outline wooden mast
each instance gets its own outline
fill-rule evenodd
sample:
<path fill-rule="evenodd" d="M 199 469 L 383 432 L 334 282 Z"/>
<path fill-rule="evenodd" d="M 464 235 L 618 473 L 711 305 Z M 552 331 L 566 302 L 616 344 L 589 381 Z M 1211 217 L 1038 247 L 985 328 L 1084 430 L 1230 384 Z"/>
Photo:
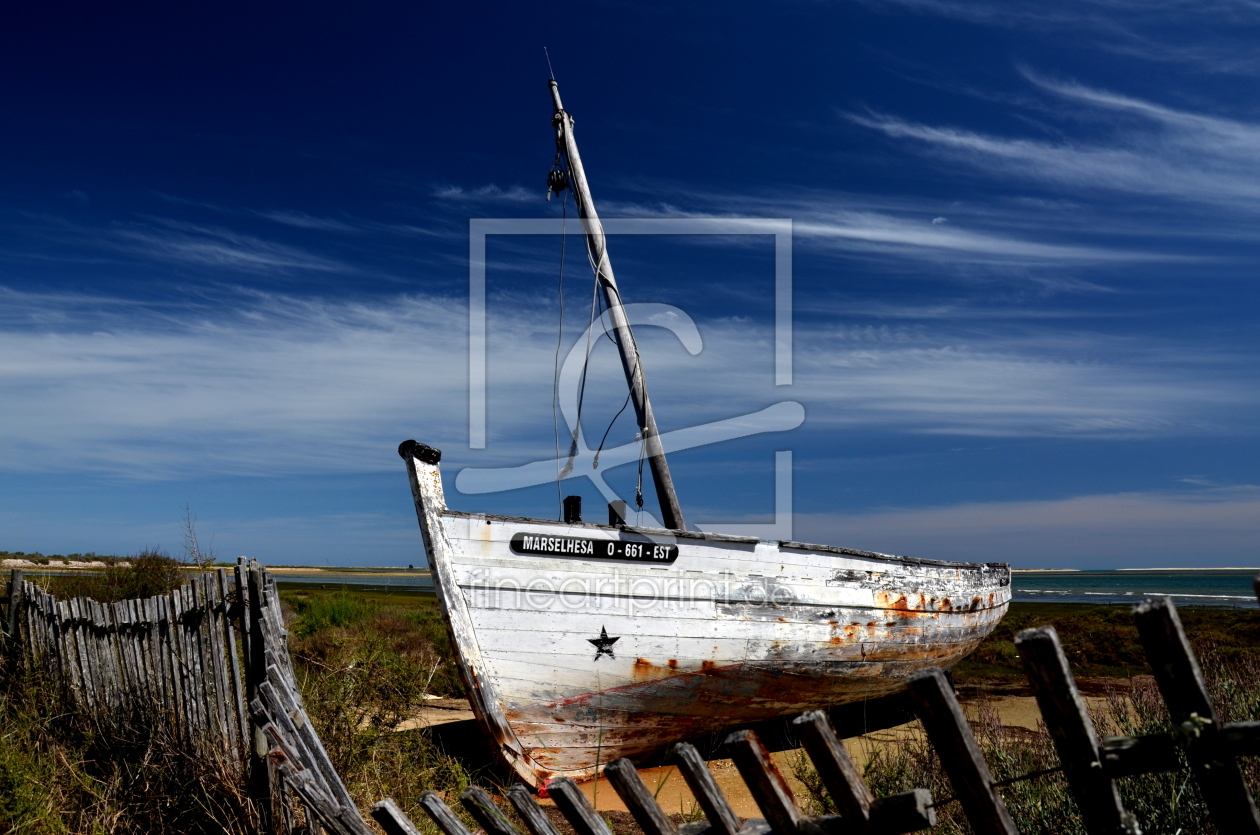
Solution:
<path fill-rule="evenodd" d="M 648 396 L 645 377 L 634 336 L 625 314 L 607 251 L 605 233 L 594 206 L 574 135 L 572 118 L 563 108 L 555 79 L 549 82 L 555 110 L 553 124 L 556 130 L 558 147 L 567 156 L 570 184 L 575 193 L 585 232 L 588 249 L 596 268 L 597 280 L 613 324 L 613 332 L 646 448 L 646 453 L 659 502 L 664 526 L 672 530 L 685 530 L 685 524 Z"/>

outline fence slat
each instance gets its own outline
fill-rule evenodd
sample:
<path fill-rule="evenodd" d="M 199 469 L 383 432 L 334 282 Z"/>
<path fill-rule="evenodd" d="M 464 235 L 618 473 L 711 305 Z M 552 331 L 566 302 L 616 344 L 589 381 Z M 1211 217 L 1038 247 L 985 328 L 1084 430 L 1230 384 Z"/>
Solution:
<path fill-rule="evenodd" d="M 129 607 L 124 600 L 113 604 L 111 614 L 115 639 L 125 680 L 123 691 L 128 711 L 139 707 L 142 682 L 134 640 Z"/>
<path fill-rule="evenodd" d="M 145 622 L 147 662 L 153 675 L 152 687 L 158 709 L 164 722 L 171 728 L 172 715 L 170 710 L 171 700 L 168 675 L 162 664 L 161 637 L 156 604 L 153 598 L 138 600 L 138 606 Z"/>
<path fill-rule="evenodd" d="M 217 581 L 223 608 L 223 618 L 222 623 L 225 636 L 230 690 L 233 710 L 233 720 L 237 725 L 237 743 L 242 759 L 246 756 L 249 736 L 248 716 L 245 704 L 242 675 L 237 648 L 237 635 L 233 624 L 230 588 L 227 573 L 223 567 L 217 570 Z"/>
<path fill-rule="evenodd" d="M 83 697 L 88 711 L 93 713 L 97 709 L 98 699 L 96 687 L 96 672 L 91 655 L 91 636 L 81 599 L 76 598 L 68 602 L 74 627 L 76 654 L 81 672 L 84 691 Z"/>
<path fill-rule="evenodd" d="M 672 757 L 689 788 L 709 822 L 711 835 L 737 835 L 740 827 L 740 818 L 735 813 L 696 748 L 689 743 L 677 743 L 671 749 Z"/>
<path fill-rule="evenodd" d="M 577 785 L 570 777 L 557 777 L 547 784 L 548 793 L 578 835 L 611 835 L 607 826 Z"/>
<path fill-rule="evenodd" d="M 386 798 L 374 804 L 370 813 L 387 835 L 420 835 L 419 831 L 391 798 Z"/>
<path fill-rule="evenodd" d="M 217 575 L 203 572 L 202 579 L 207 604 L 206 617 L 208 638 L 207 651 L 212 672 L 215 695 L 215 707 L 220 737 L 225 743 L 228 751 L 235 751 L 239 744 L 236 735 L 236 718 L 228 684 L 225 654 L 225 636 L 223 630 L 223 602 L 218 592 Z"/>
<path fill-rule="evenodd" d="M 621 758 L 608 763 L 603 772 L 638 824 L 644 835 L 675 835 L 676 827 L 660 807 L 630 760 L 625 758 Z"/>
<path fill-rule="evenodd" d="M 183 737 L 188 744 L 195 745 L 199 735 L 197 731 L 199 724 L 194 704 L 196 700 L 191 683 L 191 668 L 183 621 L 184 603 L 181 589 L 176 589 L 167 598 L 169 609 L 169 624 L 173 663 L 178 682 L 180 717 L 184 724 Z"/>
<path fill-rule="evenodd" d="M 259 689 L 258 696 L 252 704 L 255 708 L 255 720 L 260 726 L 269 725 L 273 728 L 273 732 L 282 738 L 286 747 L 292 751 L 292 756 L 297 759 L 310 774 L 309 780 L 338 806 L 342 805 L 329 783 L 328 776 L 305 743 L 296 726 L 294 718 L 290 716 L 270 682 L 264 682 Z"/>
<path fill-rule="evenodd" d="M 446 835 L 470 835 L 462 823 L 435 792 L 425 791 L 420 795 L 419 804 L 442 832 Z"/>
<path fill-rule="evenodd" d="M 484 790 L 476 786 L 470 786 L 460 794 L 460 802 L 468 812 L 485 831 L 489 835 L 522 835 L 519 831 L 503 813 Z"/>
<path fill-rule="evenodd" d="M 940 758 L 956 794 L 973 829 L 979 835 L 1019 835 L 998 790 L 973 734 L 944 675 L 939 669 L 930 668 L 913 673 L 908 680 L 908 687 L 918 715 L 928 737 Z"/>
<path fill-rule="evenodd" d="M 796 729 L 822 783 L 835 803 L 838 812 L 847 826 L 860 835 L 869 831 L 868 821 L 874 797 L 835 731 L 827 715 L 821 711 L 810 711 L 793 720 L 792 725 Z"/>
<path fill-rule="evenodd" d="M 147 643 L 147 624 L 143 614 L 142 600 L 130 599 L 123 603 L 127 608 L 129 622 L 131 626 L 131 638 L 139 674 L 141 687 L 139 695 L 147 711 L 152 711 L 157 704 L 157 695 L 153 684 L 155 677 L 150 667 Z"/>
<path fill-rule="evenodd" d="M 754 731 L 742 730 L 728 735 L 724 742 L 724 749 L 729 754 L 755 801 L 775 835 L 795 835 L 800 825 L 801 816 L 792 793 L 788 785 Z"/>
<path fill-rule="evenodd" d="M 81 709 L 83 705 L 82 669 L 79 663 L 77 651 L 77 636 L 68 601 L 56 601 L 57 618 L 61 629 L 60 663 L 65 675 L 66 693 L 73 707 Z"/>
<path fill-rule="evenodd" d="M 245 564 L 238 563 L 238 577 L 245 581 L 242 591 L 246 602 L 242 616 L 247 628 L 242 633 L 248 635 L 246 661 L 247 696 L 251 701 L 257 697 L 259 685 L 266 680 L 267 673 L 262 624 L 259 615 L 261 604 L 255 560 Z M 271 768 L 265 755 L 267 747 L 256 724 L 252 732 L 253 740 L 249 770 L 249 795 L 260 817 L 260 829 L 270 829 L 273 802 Z"/>
<path fill-rule="evenodd" d="M 159 623 L 160 646 L 163 667 L 169 683 L 170 697 L 168 712 L 173 718 L 179 739 L 187 740 L 187 721 L 183 703 L 182 680 L 178 658 L 177 642 L 175 632 L 176 626 L 172 622 L 173 602 L 169 596 L 161 596 L 153 599 Z"/>
<path fill-rule="evenodd" d="M 285 736 L 278 732 L 275 725 L 267 724 L 260 729 L 269 746 L 269 757 L 283 783 L 299 796 L 308 809 L 314 809 L 317 817 L 328 830 L 336 835 L 370 835 L 370 831 L 356 812 L 348 814 L 313 781 L 310 769 L 304 768 L 299 756 L 287 746 Z M 285 826 L 291 827 L 291 818 L 282 814 L 275 817 L 275 830 L 282 831 Z M 260 830 L 271 835 L 272 828 Z"/>
<path fill-rule="evenodd" d="M 220 736 L 218 730 L 217 702 L 214 678 L 210 658 L 210 638 L 208 630 L 210 615 L 203 575 L 194 574 L 190 581 L 192 593 L 193 609 L 189 616 L 191 617 L 189 636 L 194 646 L 194 662 L 196 666 L 196 679 L 199 686 L 198 693 L 203 723 L 202 736 L 205 743 Z"/>
<path fill-rule="evenodd" d="M 505 795 L 531 835 L 560 835 L 528 789 L 519 784 L 514 784 L 506 790 Z"/>
<path fill-rule="evenodd" d="M 1133 609 L 1140 639 L 1174 725 L 1183 728 L 1188 760 L 1211 817 L 1222 832 L 1260 834 L 1260 819 L 1240 768 L 1221 740 L 1221 722 L 1207 691 L 1207 686 L 1174 606 L 1170 598 L 1151 598 L 1138 603 Z"/>
<path fill-rule="evenodd" d="M 1086 706 L 1079 692 L 1054 626 L 1023 630 L 1015 637 L 1015 644 L 1027 675 L 1032 685 L 1043 720 L 1052 739 L 1066 779 L 1082 815 L 1082 823 L 1087 831 L 1096 835 L 1137 835 L 1140 830 L 1134 817 L 1125 810 L 1115 783 L 1103 767 L 1104 756 Z"/>
<path fill-rule="evenodd" d="M 101 679 L 103 700 L 108 710 L 117 710 L 119 706 L 118 692 L 119 688 L 119 678 L 117 670 L 117 660 L 115 655 L 104 604 L 89 599 L 94 640 L 95 662 Z"/>
<path fill-rule="evenodd" d="M 305 711 L 298 702 L 297 694 L 284 679 L 284 675 L 276 666 L 268 669 L 269 675 L 267 685 L 272 687 L 279 700 L 281 708 L 291 717 L 298 737 L 311 753 L 311 765 L 318 768 L 329 787 L 334 798 L 344 806 L 352 809 L 356 807 L 348 791 L 337 774 L 321 741 L 315 732 Z"/>

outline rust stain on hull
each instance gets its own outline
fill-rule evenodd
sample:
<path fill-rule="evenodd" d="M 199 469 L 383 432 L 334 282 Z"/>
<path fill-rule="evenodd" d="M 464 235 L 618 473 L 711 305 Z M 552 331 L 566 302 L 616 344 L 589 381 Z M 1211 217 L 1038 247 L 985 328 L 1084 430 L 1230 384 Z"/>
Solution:
<path fill-rule="evenodd" d="M 511 726 L 527 746 L 526 755 L 550 772 L 593 776 L 596 747 L 601 761 L 647 755 L 679 739 L 702 735 L 734 725 L 754 722 L 821 707 L 829 707 L 893 693 L 902 688 L 904 676 L 920 668 L 941 665 L 943 652 L 925 651 L 909 654 L 898 652 L 868 653 L 866 661 L 777 665 L 740 664 L 589 693 L 552 704 L 516 706 L 504 711 Z M 955 658 L 974 648 L 971 643 L 956 647 Z"/>
<path fill-rule="evenodd" d="M 635 660 L 636 682 L 541 704 L 512 705 L 504 711 L 512 730 L 527 744 L 526 755 L 549 773 L 593 777 L 596 753 L 601 761 L 647 755 L 681 738 L 694 737 L 736 725 L 887 695 L 902 689 L 906 675 L 926 667 L 948 667 L 974 649 L 1003 613 L 989 610 L 983 620 L 971 616 L 966 638 L 944 642 L 923 642 L 924 629 L 895 623 L 896 630 L 875 622 L 873 630 L 859 629 L 859 637 L 834 636 L 818 648 L 784 643 L 777 647 L 779 658 L 721 666 L 705 661 L 697 669 L 681 670 L 677 658 L 658 665 L 645 658 Z"/>
<path fill-rule="evenodd" d="M 457 513 L 446 508 L 436 450 L 404 443 L 403 454 L 439 602 L 477 718 L 508 766 L 534 786 L 557 774 L 588 778 L 614 757 L 644 755 L 676 740 L 740 724 L 881 696 L 901 689 L 906 676 L 922 667 L 949 667 L 977 645 L 1002 617 L 1009 597 L 1009 568 L 1004 565 L 942 562 L 791 542 L 763 542 L 746 538 Z M 669 566 L 612 563 L 580 557 L 521 554 L 510 543 L 519 534 L 592 542 L 670 540 L 677 560 Z M 652 592 L 645 604 L 642 583 Z"/>

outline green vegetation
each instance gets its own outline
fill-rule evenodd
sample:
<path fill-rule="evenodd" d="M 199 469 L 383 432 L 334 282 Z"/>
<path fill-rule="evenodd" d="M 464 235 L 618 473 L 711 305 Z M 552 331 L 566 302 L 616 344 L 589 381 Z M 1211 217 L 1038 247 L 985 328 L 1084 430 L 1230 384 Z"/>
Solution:
<path fill-rule="evenodd" d="M 1130 607 L 1125 605 L 1014 603 L 1003 620 L 977 650 L 953 669 L 958 685 L 986 681 L 1025 682 L 1025 676 L 1014 645 L 1014 636 L 1026 628 L 1054 624 L 1076 677 L 1110 677 L 1127 678 L 1150 673 L 1134 624 Z M 1188 632 L 1198 640 L 1216 646 L 1218 653 L 1230 657 L 1260 655 L 1260 612 L 1254 609 L 1230 609 L 1217 607 L 1179 608 L 1180 617 Z"/>
<path fill-rule="evenodd" d="M 281 591 L 290 622 L 290 646 L 298 679 L 309 715 L 339 774 L 362 810 L 390 795 L 418 825 L 430 829 L 427 815 L 416 804 L 422 791 L 431 790 L 459 793 L 475 779 L 461 761 L 442 752 L 423 729 L 395 730 L 417 714 L 428 696 L 459 697 L 464 696 L 445 625 L 433 596 L 296 589 L 289 587 Z"/>

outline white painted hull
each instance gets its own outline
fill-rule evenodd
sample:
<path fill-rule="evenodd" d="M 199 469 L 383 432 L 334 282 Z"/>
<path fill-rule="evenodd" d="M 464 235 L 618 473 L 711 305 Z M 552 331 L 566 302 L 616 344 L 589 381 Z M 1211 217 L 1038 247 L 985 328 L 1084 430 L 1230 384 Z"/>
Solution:
<path fill-rule="evenodd" d="M 435 450 L 403 444 L 437 594 L 449 624 L 475 713 L 509 765 L 534 786 L 560 774 L 583 779 L 614 758 L 647 755 L 675 741 L 738 725 L 889 694 L 901 689 L 905 675 L 927 666 L 949 667 L 974 648 L 1000 620 L 1009 603 L 1009 568 L 1003 564 L 947 563 L 756 539 L 466 514 L 446 510 Z"/>

